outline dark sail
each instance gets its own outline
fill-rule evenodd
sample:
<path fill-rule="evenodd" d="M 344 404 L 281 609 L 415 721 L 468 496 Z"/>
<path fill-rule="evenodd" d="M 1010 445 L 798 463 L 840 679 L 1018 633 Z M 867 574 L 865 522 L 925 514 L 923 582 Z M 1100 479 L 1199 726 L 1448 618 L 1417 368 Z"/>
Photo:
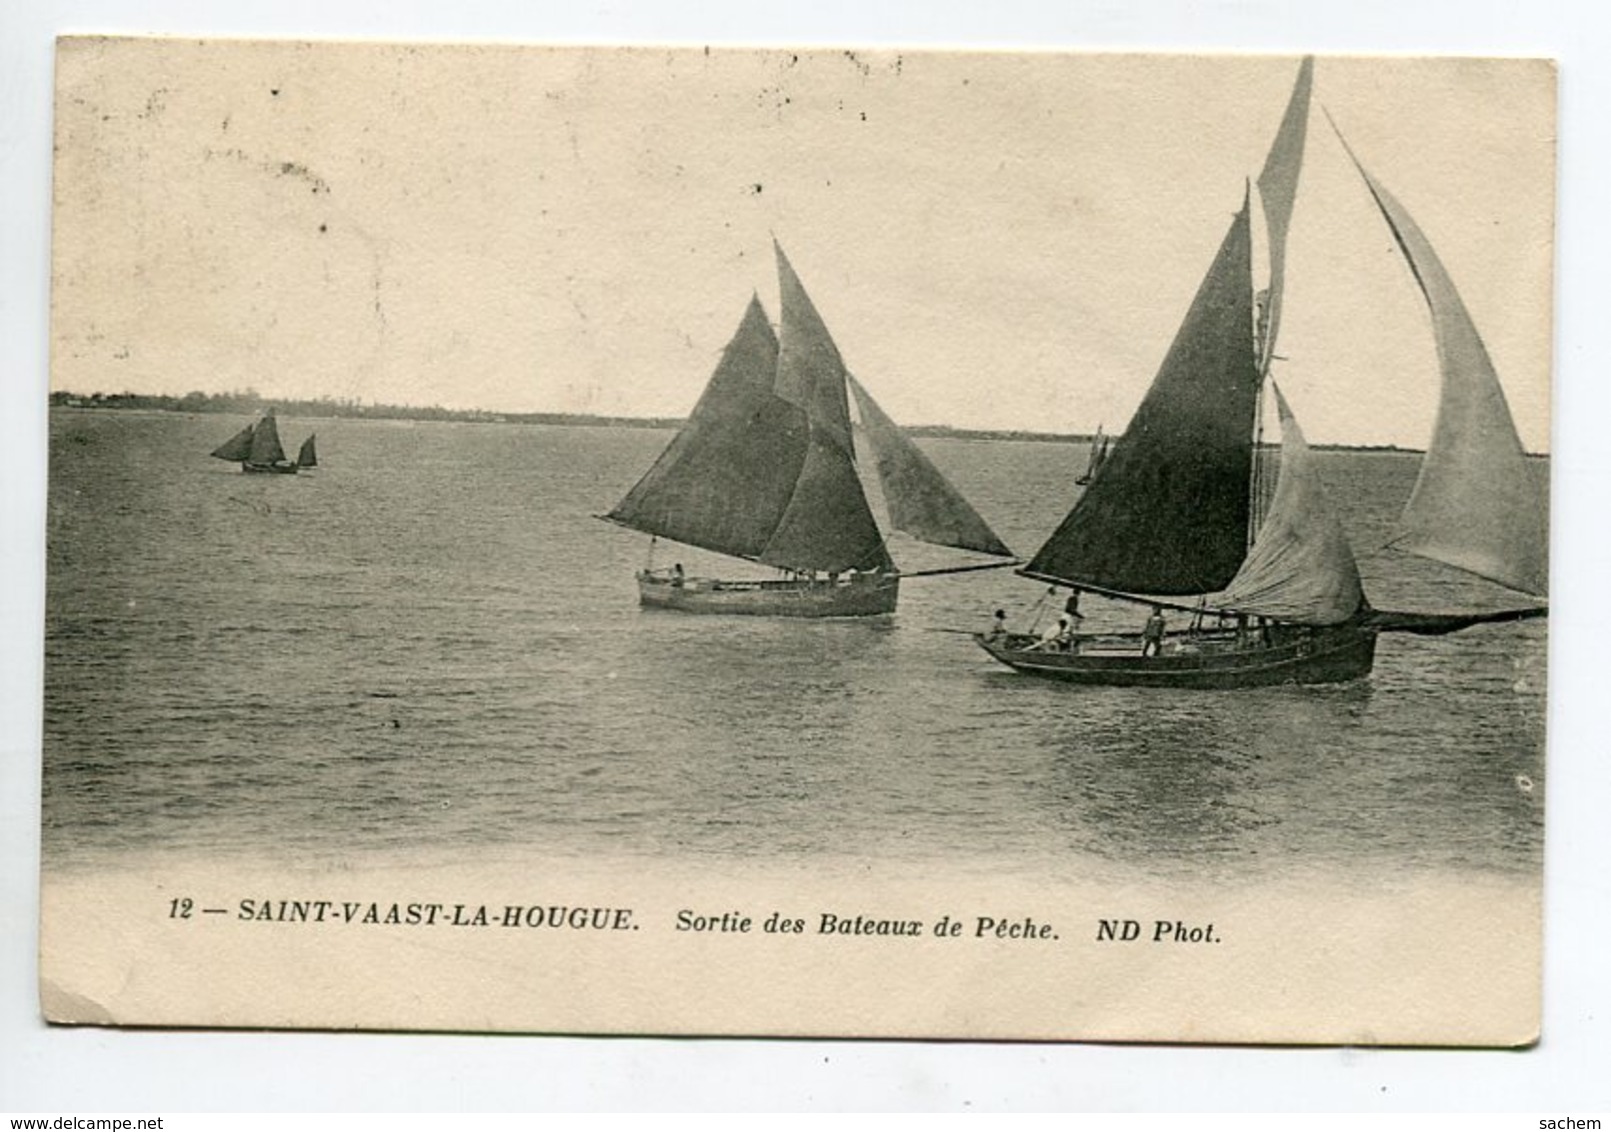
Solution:
<path fill-rule="evenodd" d="M 281 444 L 274 415 L 270 413 L 263 417 L 253 430 L 249 452 L 246 458 L 247 463 L 264 466 L 276 464 L 285 461 L 285 453 Z"/>
<path fill-rule="evenodd" d="M 1208 593 L 1224 587 L 1237 572 L 1246 554 L 1253 422 L 1261 384 L 1252 331 L 1249 213 L 1244 200 L 1147 395 L 1093 483 L 1023 573 L 1040 578 L 1131 593 L 1175 595 Z"/>
<path fill-rule="evenodd" d="M 780 246 L 774 241 L 780 286 L 781 319 L 775 389 L 777 395 L 807 411 L 812 430 L 853 456 L 852 432 L 846 386 L 847 372 L 834 341 Z"/>
<path fill-rule="evenodd" d="M 302 468 L 309 468 L 316 467 L 318 463 L 316 454 L 315 435 L 311 434 L 300 447 L 297 462 L 298 466 Z"/>
<path fill-rule="evenodd" d="M 1392 232 L 1428 304 L 1442 378 L 1439 409 L 1434 431 L 1413 492 L 1400 520 L 1399 548 L 1458 568 L 1528 594 L 1542 596 L 1548 589 L 1548 489 L 1545 471 L 1527 458 L 1487 349 L 1441 260 L 1406 209 L 1355 158 L 1354 162 Z"/>
<path fill-rule="evenodd" d="M 250 454 L 255 425 L 248 425 L 210 453 L 211 456 L 234 462 L 245 461 Z"/>
<path fill-rule="evenodd" d="M 788 509 L 760 559 L 769 564 L 796 570 L 848 571 L 890 570 L 894 567 L 866 500 L 856 469 L 842 451 L 813 431 L 804 466 Z"/>
<path fill-rule="evenodd" d="M 791 500 L 806 460 L 807 425 L 805 412 L 773 394 L 779 345 L 758 299 L 753 298 L 685 427 L 608 518 L 631 528 L 733 556 L 758 558 L 767 547 Z"/>
<path fill-rule="evenodd" d="M 890 570 L 892 564 L 856 472 L 844 366 L 836 347 L 781 248 L 775 245 L 780 281 L 782 312 L 775 390 L 781 399 L 803 410 L 808 430 L 806 456 L 787 509 L 759 559 L 769 564 L 797 570 Z"/>
<path fill-rule="evenodd" d="M 859 382 L 849 379 L 872 452 L 892 523 L 896 528 L 926 542 L 1007 557 L 1012 554 L 963 496 L 952 486 L 913 441 L 885 414 Z"/>
<path fill-rule="evenodd" d="M 1268 293 L 1262 317 L 1260 371 L 1268 372 L 1278 332 L 1284 289 L 1284 276 L 1287 234 L 1294 206 L 1305 141 L 1314 63 L 1311 56 L 1303 60 L 1288 106 L 1257 183 L 1264 211 L 1269 243 L 1268 251 L 1270 272 Z"/>

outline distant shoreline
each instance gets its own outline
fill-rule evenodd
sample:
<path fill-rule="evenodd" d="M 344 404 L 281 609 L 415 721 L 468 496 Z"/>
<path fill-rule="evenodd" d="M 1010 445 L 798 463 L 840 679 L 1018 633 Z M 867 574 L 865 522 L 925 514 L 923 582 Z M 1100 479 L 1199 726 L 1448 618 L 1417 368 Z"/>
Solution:
<path fill-rule="evenodd" d="M 294 418 L 325 418 L 367 420 L 398 420 L 585 427 L 606 427 L 675 430 L 687 423 L 685 418 L 618 416 L 552 412 L 502 412 L 363 403 L 330 399 L 307 400 L 281 399 L 270 402 L 253 394 L 191 394 L 180 397 L 126 393 L 85 395 L 54 391 L 50 396 L 50 407 L 102 411 L 147 411 L 246 416 L 254 416 L 272 405 L 278 415 Z M 1088 444 L 1095 434 L 1045 432 L 1024 430 L 962 428 L 945 425 L 916 425 L 903 429 L 911 436 L 925 438 L 1048 443 Z M 1424 450 L 1390 445 L 1310 443 L 1314 450 L 1419 454 Z"/>

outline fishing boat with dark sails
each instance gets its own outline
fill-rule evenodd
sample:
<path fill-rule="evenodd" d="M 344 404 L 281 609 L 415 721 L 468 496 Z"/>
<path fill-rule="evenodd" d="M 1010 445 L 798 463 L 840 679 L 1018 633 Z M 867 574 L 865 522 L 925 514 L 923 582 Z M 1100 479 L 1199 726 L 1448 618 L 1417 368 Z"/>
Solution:
<path fill-rule="evenodd" d="M 1086 684 L 1202 688 L 1344 682 L 1370 673 L 1380 632 L 1449 633 L 1481 623 L 1544 616 L 1547 587 L 1547 486 L 1542 469 L 1527 459 L 1487 351 L 1444 266 L 1405 208 L 1353 158 L 1427 304 L 1442 374 L 1437 424 L 1392 547 L 1480 576 L 1539 602 L 1518 608 L 1460 613 L 1394 612 L 1370 608 L 1349 541 L 1332 509 L 1295 416 L 1269 376 L 1281 311 L 1286 235 L 1293 209 L 1309 111 L 1313 60 L 1306 60 L 1258 183 L 1267 232 L 1268 290 L 1254 294 L 1250 188 L 1135 418 L 1062 523 L 1020 575 L 1153 608 L 1146 631 L 1122 634 L 1085 634 L 1066 628 L 1043 637 L 1000 631 L 975 637 L 990 656 L 1022 672 Z M 1261 515 L 1260 413 L 1266 381 L 1273 391 L 1282 437 L 1279 483 Z M 1187 629 L 1164 632 L 1166 609 L 1187 618 Z"/>
<path fill-rule="evenodd" d="M 775 335 L 757 296 L 753 298 L 684 428 L 618 506 L 601 518 L 644 533 L 776 568 L 783 576 L 748 581 L 687 576 L 680 567 L 641 570 L 637 577 L 641 605 L 692 612 L 823 618 L 871 616 L 895 611 L 901 578 L 1014 565 L 1011 553 L 967 501 L 846 370 L 837 348 L 781 248 L 775 247 L 781 294 L 781 325 Z M 983 553 L 993 561 L 903 573 L 896 567 L 860 480 L 850 402 L 853 394 L 893 527 L 927 543 Z"/>
<path fill-rule="evenodd" d="M 281 443 L 273 410 L 269 410 L 255 423 L 246 427 L 210 453 L 213 457 L 240 464 L 243 472 L 257 474 L 295 474 L 301 469 L 317 466 L 313 435 L 302 444 L 297 461 L 288 460 Z"/>

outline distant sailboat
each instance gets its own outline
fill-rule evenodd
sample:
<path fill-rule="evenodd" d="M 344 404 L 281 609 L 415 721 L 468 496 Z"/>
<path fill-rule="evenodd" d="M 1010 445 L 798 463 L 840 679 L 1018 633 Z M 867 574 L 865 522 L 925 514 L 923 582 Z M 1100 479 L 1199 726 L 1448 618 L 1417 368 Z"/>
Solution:
<path fill-rule="evenodd" d="M 1543 604 L 1495 612 L 1416 614 L 1373 610 L 1366 599 L 1352 550 L 1327 500 L 1300 429 L 1279 388 L 1274 389 L 1282 432 L 1281 476 L 1267 515 L 1257 517 L 1257 417 L 1281 315 L 1286 233 L 1292 212 L 1308 114 L 1313 60 L 1306 60 L 1258 184 L 1269 234 L 1269 291 L 1252 294 L 1250 202 L 1245 198 L 1147 395 L 1103 470 L 1021 575 L 1154 607 L 1142 633 L 1089 635 L 1068 631 L 1048 640 L 1003 631 L 976 637 L 988 654 L 1019 671 L 1081 683 L 1212 688 L 1347 681 L 1370 673 L 1380 631 L 1443 634 L 1481 623 L 1543 616 Z M 1440 260 L 1402 206 L 1355 161 L 1428 303 L 1442 372 L 1439 419 L 1395 545 L 1542 599 L 1547 590 L 1547 500 L 1541 472 L 1527 461 L 1487 352 Z M 1163 609 L 1190 613 L 1189 629 L 1165 632 Z"/>
<path fill-rule="evenodd" d="M 311 434 L 300 447 L 296 463 L 298 468 L 303 470 L 315 468 L 318 464 L 315 441 L 315 434 Z"/>
<path fill-rule="evenodd" d="M 210 453 L 213 457 L 241 464 L 243 472 L 263 474 L 296 474 L 301 466 L 311 467 L 316 464 L 312 435 L 303 444 L 297 462 L 287 458 L 280 440 L 274 414 L 271 409 L 258 421 L 246 427 Z"/>
<path fill-rule="evenodd" d="M 1107 459 L 1111 438 L 1105 435 L 1100 424 L 1097 433 L 1092 437 L 1087 469 L 1074 482 L 1079 486 L 1086 486 L 1090 484 Z"/>
<path fill-rule="evenodd" d="M 757 297 L 751 302 L 686 425 L 618 506 L 602 518 L 638 531 L 778 568 L 786 575 L 776 580 L 746 581 L 687 577 L 680 569 L 640 571 L 638 579 L 641 604 L 684 611 L 806 617 L 870 616 L 894 611 L 901 577 L 1012 565 L 1011 553 L 962 496 L 849 374 L 832 339 L 781 248 L 776 248 L 782 303 L 781 331 L 775 336 Z M 849 400 L 853 394 L 894 526 L 923 541 L 992 555 L 1003 561 L 902 574 L 892 560 L 858 475 Z"/>

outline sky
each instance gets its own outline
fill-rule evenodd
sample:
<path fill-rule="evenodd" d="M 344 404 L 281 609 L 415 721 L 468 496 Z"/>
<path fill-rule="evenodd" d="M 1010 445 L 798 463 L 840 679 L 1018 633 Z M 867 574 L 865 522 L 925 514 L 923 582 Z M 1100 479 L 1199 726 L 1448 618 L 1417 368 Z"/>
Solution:
<path fill-rule="evenodd" d="M 495 410 L 681 416 L 691 408 L 753 291 L 777 318 L 773 238 L 785 247 L 851 369 L 901 423 L 1055 431 L 1120 430 L 1139 401 L 1276 130 L 1297 70 L 1297 57 L 821 50 L 538 48 L 145 39 L 67 41 L 58 58 L 51 386 L 78 392 L 212 392 L 252 387 L 271 399 L 321 396 Z M 1318 107 L 1326 105 L 1365 164 L 1415 216 L 1443 257 L 1490 348 L 1527 448 L 1548 450 L 1554 73 L 1538 61 L 1321 58 L 1289 253 L 1289 281 L 1276 375 L 1312 441 L 1425 446 L 1439 383 L 1427 312 L 1390 234 Z"/>

